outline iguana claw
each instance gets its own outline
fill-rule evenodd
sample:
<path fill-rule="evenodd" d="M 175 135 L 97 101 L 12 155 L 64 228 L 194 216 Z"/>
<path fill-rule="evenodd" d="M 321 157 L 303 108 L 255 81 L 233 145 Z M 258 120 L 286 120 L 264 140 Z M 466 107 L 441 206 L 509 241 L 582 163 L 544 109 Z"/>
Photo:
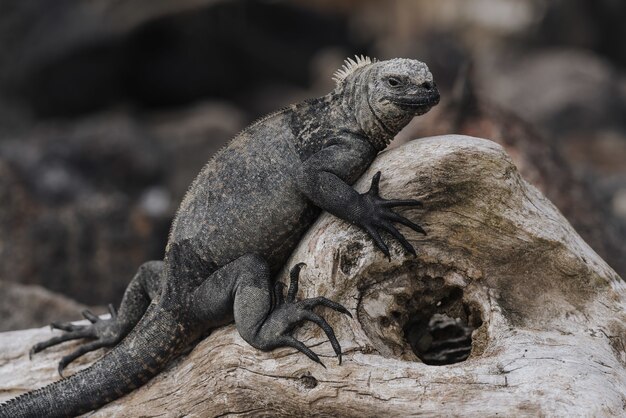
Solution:
<path fill-rule="evenodd" d="M 59 363 L 58 368 L 59 375 L 63 376 L 62 372 L 66 366 L 79 357 L 89 352 L 105 347 L 111 347 L 115 345 L 123 338 L 123 334 L 117 320 L 117 314 L 112 305 L 109 305 L 110 319 L 102 319 L 88 310 L 83 310 L 82 315 L 92 323 L 88 325 L 82 325 L 74 324 L 69 322 L 63 323 L 54 322 L 50 324 L 51 329 L 58 329 L 65 332 L 60 335 L 34 345 L 29 352 L 29 358 L 40 351 L 67 341 L 79 339 L 92 339 L 93 341 L 87 342 L 71 353 L 63 357 Z"/>
<path fill-rule="evenodd" d="M 325 333 L 341 365 L 342 358 L 341 347 L 336 337 L 333 329 L 324 318 L 312 311 L 316 306 L 324 306 L 352 317 L 351 313 L 343 305 L 323 297 L 316 297 L 297 301 L 295 298 L 298 288 L 299 274 L 304 264 L 300 263 L 293 267 L 290 273 L 290 283 L 286 299 L 283 300 L 282 295 L 277 298 L 279 302 L 268 320 L 261 338 L 272 339 L 271 335 L 280 335 L 273 341 L 267 341 L 266 346 L 272 348 L 287 346 L 295 348 L 306 355 L 314 361 L 325 367 L 318 355 L 311 350 L 303 343 L 292 336 L 291 332 L 296 326 L 305 321 L 309 321 L 318 325 Z"/>
<path fill-rule="evenodd" d="M 379 170 L 372 178 L 370 189 L 362 195 L 364 210 L 357 223 L 371 236 L 375 243 L 390 260 L 390 255 L 389 248 L 382 238 L 379 231 L 381 230 L 386 232 L 399 241 L 406 251 L 416 256 L 416 252 L 414 248 L 392 223 L 393 222 L 399 223 L 408 227 L 419 233 L 426 235 L 424 229 L 403 216 L 399 215 L 390 209 L 403 206 L 408 207 L 422 207 L 423 205 L 421 201 L 410 199 L 401 200 L 385 199 L 381 198 L 379 194 L 379 183 L 381 175 Z"/>

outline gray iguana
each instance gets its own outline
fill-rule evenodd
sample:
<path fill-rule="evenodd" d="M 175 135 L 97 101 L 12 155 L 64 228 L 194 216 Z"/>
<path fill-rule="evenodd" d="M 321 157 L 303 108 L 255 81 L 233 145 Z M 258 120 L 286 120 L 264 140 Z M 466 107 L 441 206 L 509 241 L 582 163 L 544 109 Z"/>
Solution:
<path fill-rule="evenodd" d="M 380 198 L 378 188 L 380 172 L 373 177 L 369 191 L 360 195 L 351 186 L 364 172 L 376 156 L 413 117 L 426 112 L 439 101 L 439 92 L 425 63 L 407 59 L 379 61 L 357 56 L 335 73 L 336 88 L 328 95 L 296 104 L 262 118 L 244 130 L 210 160 L 191 185 L 173 221 L 163 261 L 150 261 L 141 266 L 126 290 L 118 312 L 111 308 L 111 319 L 101 319 L 87 311 L 83 314 L 92 324 L 53 323 L 63 334 L 33 346 L 31 354 L 65 341 L 84 338 L 89 341 L 60 360 L 59 371 L 79 356 L 102 347 L 115 347 L 89 367 L 69 377 L 13 399 L 0 406 L 0 417 L 72 416 L 95 409 L 141 386 L 209 330 L 234 321 L 242 338 L 254 347 L 265 351 L 280 347 L 293 347 L 320 364 L 320 359 L 313 351 L 292 336 L 293 329 L 305 320 L 315 323 L 325 332 L 340 362 L 341 348 L 330 325 L 312 309 L 320 305 L 350 315 L 343 306 L 323 297 L 295 300 L 301 263 L 291 269 L 291 281 L 286 299 L 281 284 L 272 285 L 272 278 L 285 264 L 301 238 L 323 209 L 364 229 L 389 258 L 389 250 L 380 233 L 386 232 L 414 255 L 416 251 L 392 223 L 400 223 L 424 234 L 421 227 L 393 211 L 393 207 L 421 205 L 417 200 L 389 200 Z"/>

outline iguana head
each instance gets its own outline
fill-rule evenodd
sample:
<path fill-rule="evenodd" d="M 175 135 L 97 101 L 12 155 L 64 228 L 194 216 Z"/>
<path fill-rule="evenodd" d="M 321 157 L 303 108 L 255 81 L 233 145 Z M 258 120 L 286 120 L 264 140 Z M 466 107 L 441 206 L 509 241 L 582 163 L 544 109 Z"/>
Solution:
<path fill-rule="evenodd" d="M 384 61 L 378 61 L 362 56 L 354 60 L 348 59 L 343 67 L 335 73 L 334 78 L 337 84 L 336 91 L 347 97 L 345 103 L 355 114 L 357 122 L 370 141 L 379 149 L 385 148 L 394 136 L 417 115 L 424 114 L 439 102 L 440 96 L 432 75 L 426 65 L 420 61 L 409 59 L 395 59 Z"/>

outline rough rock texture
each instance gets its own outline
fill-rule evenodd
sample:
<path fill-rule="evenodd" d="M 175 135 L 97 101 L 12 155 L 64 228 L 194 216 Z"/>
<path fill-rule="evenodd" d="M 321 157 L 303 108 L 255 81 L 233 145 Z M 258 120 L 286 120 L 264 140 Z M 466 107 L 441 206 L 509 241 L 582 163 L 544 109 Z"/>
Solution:
<path fill-rule="evenodd" d="M 301 297 L 321 294 L 345 304 L 356 315 L 353 321 L 340 320 L 336 314 L 328 314 L 346 354 L 342 366 L 337 365 L 322 333 L 310 326 L 300 331 L 300 338 L 326 359 L 327 370 L 287 348 L 264 354 L 247 345 L 230 325 L 217 331 L 144 387 L 96 412 L 93 416 L 214 416 L 233 412 L 245 416 L 408 416 L 413 414 L 483 416 L 561 415 L 616 416 L 623 414 L 626 397 L 626 287 L 617 275 L 575 232 L 558 210 L 521 176 L 500 146 L 492 142 L 463 136 L 444 136 L 415 141 L 382 154 L 358 183 L 357 190 L 365 191 L 374 172 L 382 170 L 381 193 L 385 197 L 417 197 L 427 202 L 425 208 L 404 213 L 419 220 L 430 235 L 423 237 L 404 230 L 418 250 L 418 257 L 408 256 L 394 243 L 389 262 L 357 228 L 324 214 L 304 238 L 287 267 L 302 261 L 308 265 L 301 276 Z M 50 349 L 29 362 L 27 352 L 31 344 L 50 335 L 48 329 L 0 334 L 0 398 L 5 399 L 56 379 L 56 360 L 70 348 Z M 446 316 L 473 328 L 471 354 L 465 362 L 432 367 L 419 362 L 410 345 L 434 348 L 440 341 L 425 324 L 434 315 Z"/>

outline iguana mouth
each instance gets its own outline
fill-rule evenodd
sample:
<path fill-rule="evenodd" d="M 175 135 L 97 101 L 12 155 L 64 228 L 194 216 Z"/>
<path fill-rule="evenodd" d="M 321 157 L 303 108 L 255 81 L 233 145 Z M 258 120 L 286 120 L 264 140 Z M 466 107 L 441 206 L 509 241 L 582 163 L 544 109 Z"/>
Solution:
<path fill-rule="evenodd" d="M 430 107 L 434 106 L 439 103 L 440 98 L 439 94 L 431 94 L 433 95 L 410 98 L 393 98 L 389 97 L 388 100 L 395 104 L 404 109 L 418 109 L 426 107 Z"/>

